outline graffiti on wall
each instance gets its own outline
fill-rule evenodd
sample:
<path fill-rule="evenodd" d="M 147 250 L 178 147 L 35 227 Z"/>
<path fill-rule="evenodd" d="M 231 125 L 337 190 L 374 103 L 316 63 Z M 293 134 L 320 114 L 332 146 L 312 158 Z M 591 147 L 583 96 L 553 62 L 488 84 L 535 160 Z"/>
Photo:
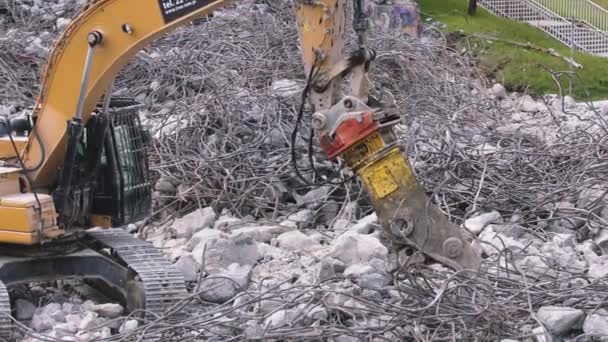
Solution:
<path fill-rule="evenodd" d="M 419 36 L 421 31 L 421 23 L 419 11 L 417 3 L 412 0 L 397 0 L 390 4 L 379 4 L 377 0 L 365 0 L 364 12 L 373 21 L 374 25 L 390 29 L 394 29 L 401 32 Z"/>

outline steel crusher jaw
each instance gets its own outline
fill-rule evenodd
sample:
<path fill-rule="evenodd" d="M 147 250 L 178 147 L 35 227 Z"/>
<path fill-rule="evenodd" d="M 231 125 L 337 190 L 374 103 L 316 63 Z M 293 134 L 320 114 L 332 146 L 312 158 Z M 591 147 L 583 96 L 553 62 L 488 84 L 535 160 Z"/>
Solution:
<path fill-rule="evenodd" d="M 478 270 L 481 263 L 481 254 L 473 248 L 464 231 L 453 224 L 429 198 L 417 182 L 413 170 L 398 141 L 394 128 L 400 121 L 399 116 L 387 111 L 372 108 L 355 96 L 346 96 L 327 111 L 314 113 L 313 126 L 317 133 L 321 146 L 330 160 L 343 159 L 363 183 L 386 236 L 396 248 L 408 246 L 447 266 L 456 270 Z"/>

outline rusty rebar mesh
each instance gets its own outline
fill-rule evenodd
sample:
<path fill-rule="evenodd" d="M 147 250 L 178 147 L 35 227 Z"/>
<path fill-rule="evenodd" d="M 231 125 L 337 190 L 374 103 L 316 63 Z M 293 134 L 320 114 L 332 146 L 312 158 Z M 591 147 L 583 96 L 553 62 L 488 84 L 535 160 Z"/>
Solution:
<path fill-rule="evenodd" d="M 297 178 L 290 162 L 290 138 L 301 96 L 297 91 L 286 95 L 272 90 L 273 81 L 284 79 L 294 81 L 302 90 L 304 81 L 291 3 L 269 0 L 246 5 L 185 27 L 163 37 L 142 51 L 117 79 L 114 95 L 137 97 L 148 105 L 141 117 L 156 138 L 150 161 L 155 173 L 178 183 L 177 194 L 159 196 L 157 211 L 186 210 L 190 207 L 213 205 L 245 215 L 275 219 L 299 207 L 296 198 L 315 188 Z M 582 192 L 605 182 L 608 171 L 606 160 L 606 124 L 593 107 L 582 114 L 567 111 L 541 112 L 535 124 L 514 126 L 512 114 L 518 110 L 499 105 L 486 91 L 487 85 L 468 58 L 447 47 L 442 35 L 429 27 L 422 41 L 375 28 L 369 42 L 378 52 L 370 73 L 376 89 L 390 89 L 403 113 L 403 124 L 399 126 L 403 146 L 412 161 L 421 184 L 456 224 L 475 212 L 495 209 L 541 239 L 546 239 L 544 230 L 556 220 L 572 221 L 573 227 L 592 229 L 604 223 L 599 213 L 602 195 L 557 216 L 555 204 L 562 202 L 577 203 Z M 175 309 L 191 313 L 178 325 L 162 317 L 124 336 L 118 335 L 105 340 L 138 340 L 138 334 L 163 334 L 162 341 L 213 340 L 320 340 L 345 334 L 368 340 L 494 340 L 510 337 L 520 338 L 538 324 L 534 312 L 541 306 L 568 302 L 571 307 L 588 309 L 602 306 L 607 294 L 605 280 L 591 280 L 584 274 L 571 274 L 553 265 L 550 273 L 534 279 L 490 260 L 479 275 L 424 269 L 396 273 L 392 293 L 345 293 L 341 288 L 342 279 L 330 279 L 315 285 L 283 284 L 264 290 L 260 283 L 251 286 L 244 299 L 216 306 L 193 299 Z M 32 47 L 32 37 L 43 37 L 37 46 L 46 47 L 59 32 L 41 16 L 21 11 L 7 4 L 3 15 L 6 32 L 0 39 L 0 103 L 24 108 L 33 104 L 38 78 L 44 64 L 45 52 Z M 298 163 L 305 178 L 318 182 L 348 179 L 349 172 L 325 161 L 315 146 L 313 159 L 318 172 L 314 174 L 309 161 L 308 136 L 310 113 L 307 109 L 297 144 Z M 273 328 L 260 325 L 272 312 L 255 311 L 260 302 L 277 301 L 282 309 L 306 310 L 313 306 L 326 309 L 321 317 L 308 318 L 300 311 L 294 311 L 289 327 Z M 330 187 L 319 203 L 333 200 L 344 204 L 364 196 L 356 181 Z M 350 301 L 332 306 L 329 296 L 340 294 L 352 297 Z M 577 118 L 575 131 L 565 124 Z M 516 257 L 507 252 L 502 253 L 503 260 Z"/>

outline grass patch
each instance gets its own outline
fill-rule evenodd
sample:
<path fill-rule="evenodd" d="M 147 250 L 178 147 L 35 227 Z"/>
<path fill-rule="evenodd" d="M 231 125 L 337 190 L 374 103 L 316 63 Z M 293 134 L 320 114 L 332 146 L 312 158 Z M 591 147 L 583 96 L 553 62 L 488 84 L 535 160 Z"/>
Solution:
<path fill-rule="evenodd" d="M 607 9 L 608 9 L 608 0 L 593 0 L 592 2 L 596 3 L 598 5 Z"/>
<path fill-rule="evenodd" d="M 480 59 L 480 67 L 489 77 L 503 84 L 509 89 L 515 91 L 527 90 L 530 94 L 539 95 L 550 93 L 558 93 L 558 88 L 550 74 L 542 66 L 554 71 L 569 71 L 568 63 L 547 53 L 525 49 L 508 43 L 498 41 L 490 42 L 484 39 L 471 39 L 467 41 L 462 39 L 457 42 L 457 48 L 476 46 L 473 51 Z M 566 56 L 570 55 L 569 48 L 538 29 L 526 24 L 495 16 L 479 7 L 477 16 L 471 17 L 466 16 L 467 0 L 420 0 L 421 9 L 424 16 L 428 16 L 447 25 L 446 32 L 462 31 L 466 36 L 479 35 L 492 36 L 500 39 L 532 44 L 545 48 L 552 48 Z M 576 53 L 574 59 L 584 67 L 576 71 L 580 79 L 574 80 L 573 97 L 579 100 L 587 99 L 587 92 L 592 100 L 608 98 L 608 59 L 593 56 L 588 54 Z M 562 84 L 566 93 L 568 81 L 564 76 Z"/>

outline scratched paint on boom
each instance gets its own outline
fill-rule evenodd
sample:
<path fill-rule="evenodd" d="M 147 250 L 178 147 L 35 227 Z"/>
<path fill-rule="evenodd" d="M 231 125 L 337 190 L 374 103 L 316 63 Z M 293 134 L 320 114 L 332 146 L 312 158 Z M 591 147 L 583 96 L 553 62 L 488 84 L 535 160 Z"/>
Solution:
<path fill-rule="evenodd" d="M 185 16 L 199 9 L 212 3 L 218 0 L 158 0 L 160 9 L 164 19 L 165 23 L 169 23 L 175 20 Z"/>

